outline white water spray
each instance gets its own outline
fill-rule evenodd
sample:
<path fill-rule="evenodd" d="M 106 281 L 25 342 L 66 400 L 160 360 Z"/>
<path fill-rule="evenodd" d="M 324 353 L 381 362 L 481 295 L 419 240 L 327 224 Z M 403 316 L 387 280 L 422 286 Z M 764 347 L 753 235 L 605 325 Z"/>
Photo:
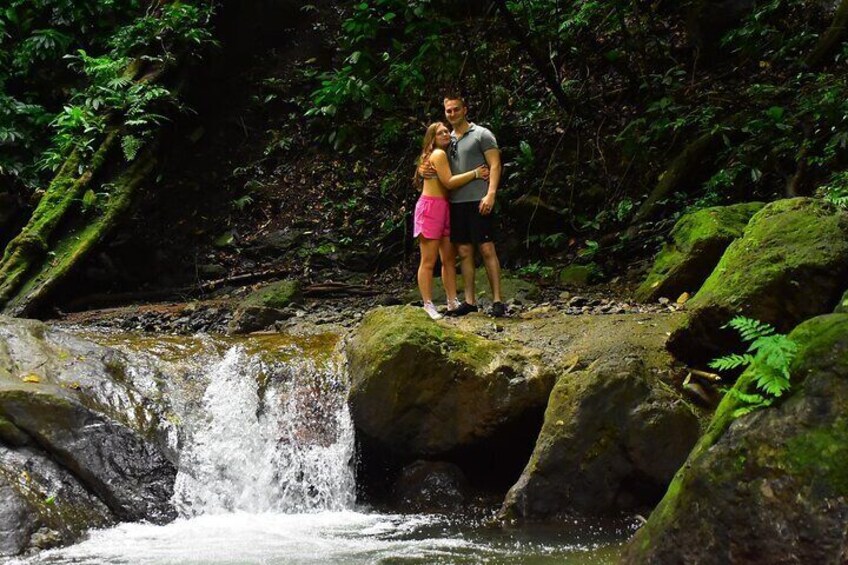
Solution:
<path fill-rule="evenodd" d="M 270 366 L 237 345 L 207 370 L 208 385 L 202 400 L 202 408 L 186 425 L 186 443 L 181 453 L 174 497 L 175 506 L 185 516 L 243 511 L 252 512 L 297 513 L 351 508 L 355 500 L 355 482 L 352 463 L 354 452 L 353 426 L 346 406 L 344 380 L 339 367 L 331 365 L 319 367 L 309 360 L 290 361 L 284 365 Z"/>

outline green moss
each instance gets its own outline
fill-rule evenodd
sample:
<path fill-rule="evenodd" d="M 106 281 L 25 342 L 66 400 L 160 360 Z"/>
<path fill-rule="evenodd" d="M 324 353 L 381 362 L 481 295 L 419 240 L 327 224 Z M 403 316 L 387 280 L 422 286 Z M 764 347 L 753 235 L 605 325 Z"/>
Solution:
<path fill-rule="evenodd" d="M 790 471 L 800 475 L 815 486 L 821 484 L 837 496 L 844 496 L 848 495 L 848 426 L 848 420 L 840 418 L 833 426 L 810 430 L 791 439 L 787 445 L 786 458 Z"/>
<path fill-rule="evenodd" d="M 299 282 L 294 280 L 283 280 L 265 286 L 259 289 L 248 296 L 242 301 L 240 306 L 256 306 L 279 309 L 299 301 L 301 297 L 301 287 Z"/>
<path fill-rule="evenodd" d="M 695 291 L 707 277 L 724 250 L 732 241 L 740 237 L 752 216 L 765 205 L 761 201 L 727 206 L 720 206 L 707 208 L 684 215 L 675 225 L 670 235 L 670 240 L 657 256 L 651 271 L 636 293 L 637 299 L 645 301 L 686 291 Z"/>
<path fill-rule="evenodd" d="M 4 312 L 18 316 L 27 314 L 31 306 L 46 295 L 70 270 L 83 257 L 113 228 L 129 207 L 136 190 L 153 168 L 155 160 L 147 154 L 138 158 L 126 169 L 121 171 L 112 178 L 110 193 L 106 206 L 98 215 L 88 220 L 77 218 L 69 223 L 70 228 L 52 245 L 51 254 L 38 265 L 27 265 L 25 272 L 32 267 L 38 268 L 26 278 L 17 277 L 13 284 L 9 284 L 8 278 L 0 267 L 0 281 L 4 285 L 0 295 L 0 304 L 6 302 Z M 73 186 L 49 188 L 22 234 L 37 234 L 46 241 L 51 237 L 55 228 L 78 198 L 82 190 L 89 182 L 94 167 L 73 182 Z M 110 134 L 103 143 L 93 159 L 92 163 L 100 163 L 116 139 Z M 53 183 L 66 182 L 58 177 Z"/>
<path fill-rule="evenodd" d="M 473 365 L 486 364 L 502 349 L 497 343 L 434 323 L 421 308 L 405 306 L 399 307 L 379 308 L 368 313 L 363 320 L 359 333 L 361 348 L 374 364 L 381 358 L 388 357 L 401 346 L 419 347 L 425 350 L 438 350 L 446 355 L 449 360 L 455 360 Z"/>
<path fill-rule="evenodd" d="M 808 198 L 792 198 L 771 203 L 753 216 L 742 237 L 731 244 L 710 276 L 690 303 L 692 308 L 712 302 L 718 302 L 729 307 L 741 309 L 751 294 L 771 292 L 770 286 L 778 273 L 795 271 L 800 268 L 831 269 L 834 258 L 848 256 L 848 216 L 826 202 Z"/>
<path fill-rule="evenodd" d="M 571 265 L 561 270 L 558 277 L 560 284 L 571 286 L 585 286 L 598 280 L 602 274 L 600 269 L 594 262 L 587 265 Z"/>

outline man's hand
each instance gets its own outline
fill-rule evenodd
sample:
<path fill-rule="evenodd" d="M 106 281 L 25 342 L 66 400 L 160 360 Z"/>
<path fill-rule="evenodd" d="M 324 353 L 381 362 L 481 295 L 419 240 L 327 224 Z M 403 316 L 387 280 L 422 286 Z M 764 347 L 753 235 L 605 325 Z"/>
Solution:
<path fill-rule="evenodd" d="M 438 176 L 435 168 L 429 159 L 419 164 L 418 168 L 418 172 L 419 176 L 426 179 L 435 178 Z"/>
<path fill-rule="evenodd" d="M 487 193 L 485 197 L 481 201 L 479 205 L 479 211 L 481 215 L 488 215 L 492 212 L 495 202 L 495 193 Z"/>

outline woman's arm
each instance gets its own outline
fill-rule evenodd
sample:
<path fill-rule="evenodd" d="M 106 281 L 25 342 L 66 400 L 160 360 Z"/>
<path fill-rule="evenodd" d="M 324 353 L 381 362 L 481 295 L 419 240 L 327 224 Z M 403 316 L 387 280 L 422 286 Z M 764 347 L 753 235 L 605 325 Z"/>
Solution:
<path fill-rule="evenodd" d="M 438 149 L 431 153 L 430 160 L 434 167 L 441 183 L 450 190 L 459 188 L 477 178 L 484 178 L 485 165 L 471 171 L 457 175 L 451 175 L 450 169 L 446 153 L 442 150 Z"/>

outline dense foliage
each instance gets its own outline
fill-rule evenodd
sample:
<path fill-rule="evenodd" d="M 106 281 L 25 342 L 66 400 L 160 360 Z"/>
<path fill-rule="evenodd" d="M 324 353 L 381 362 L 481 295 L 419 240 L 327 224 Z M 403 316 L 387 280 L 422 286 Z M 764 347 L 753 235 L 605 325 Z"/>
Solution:
<path fill-rule="evenodd" d="M 684 209 L 733 202 L 814 193 L 818 186 L 838 200 L 848 138 L 848 84 L 845 71 L 847 50 L 842 43 L 815 60 L 811 59 L 834 16 L 834 6 L 805 0 L 742 1 L 717 5 L 706 2 L 662 3 L 626 0 L 565 2 L 537 1 L 445 4 L 428 1 L 377 0 L 346 5 L 336 65 L 331 72 L 315 72 L 316 86 L 307 115 L 321 121 L 316 134 L 339 150 L 354 150 L 361 144 L 389 145 L 400 139 L 416 139 L 423 123 L 439 118 L 441 94 L 450 88 L 465 91 L 471 103 L 471 117 L 489 125 L 499 134 L 510 168 L 501 204 L 510 204 L 523 194 L 537 195 L 563 215 L 559 226 L 526 230 L 536 252 L 566 247 L 575 233 L 614 232 L 635 221 L 672 219 Z"/>
<path fill-rule="evenodd" d="M 13 182 L 18 190 L 28 192 L 45 183 L 74 148 L 90 157 L 109 125 L 120 129 L 121 143 L 127 160 L 131 160 L 163 119 L 163 107 L 178 104 L 176 93 L 157 82 L 153 73 L 134 79 L 140 68 L 165 67 L 187 53 L 197 52 L 212 39 L 207 27 L 215 4 L 211 2 L 187 3 L 153 3 L 136 0 L 116 0 L 80 3 L 63 0 L 12 0 L 0 15 L 0 178 Z"/>

